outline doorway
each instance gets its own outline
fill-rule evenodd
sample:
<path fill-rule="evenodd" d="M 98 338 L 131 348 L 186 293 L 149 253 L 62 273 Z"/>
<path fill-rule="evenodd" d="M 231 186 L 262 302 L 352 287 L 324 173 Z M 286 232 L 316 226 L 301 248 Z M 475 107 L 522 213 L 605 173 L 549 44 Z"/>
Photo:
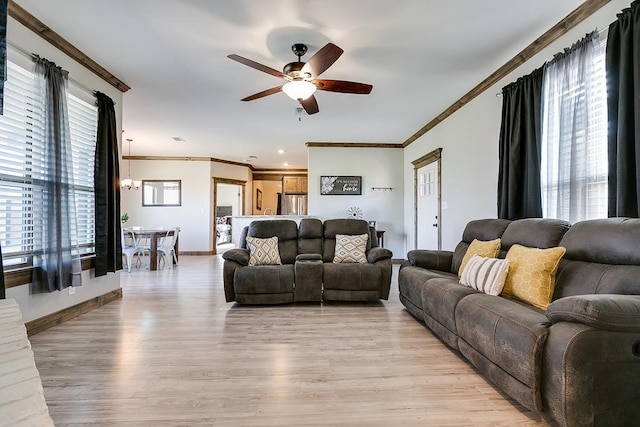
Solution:
<path fill-rule="evenodd" d="M 412 162 L 414 166 L 414 204 L 415 208 L 414 225 L 414 249 L 441 249 L 441 156 L 442 148 L 439 148 Z"/>
<path fill-rule="evenodd" d="M 214 178 L 213 205 L 213 242 L 214 254 L 220 254 L 229 249 L 236 247 L 238 242 L 234 242 L 234 231 L 232 228 L 232 216 L 243 216 L 243 211 L 245 192 L 245 186 L 246 182 L 228 179 Z"/>

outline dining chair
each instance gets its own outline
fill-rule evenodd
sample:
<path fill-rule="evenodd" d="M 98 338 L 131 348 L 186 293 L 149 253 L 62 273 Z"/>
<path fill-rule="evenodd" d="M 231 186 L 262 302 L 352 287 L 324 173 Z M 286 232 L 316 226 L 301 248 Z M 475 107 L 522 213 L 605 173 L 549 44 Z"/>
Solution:
<path fill-rule="evenodd" d="M 161 263 L 168 264 L 170 270 L 173 268 L 173 262 L 177 263 L 177 257 L 175 251 L 175 244 L 178 238 L 179 228 L 175 227 L 168 230 L 166 234 L 159 243 L 157 250 L 158 258 L 158 266 L 160 267 Z"/>
<path fill-rule="evenodd" d="M 134 231 L 127 228 L 122 228 L 121 238 L 122 252 L 125 257 L 125 266 L 128 272 L 131 272 L 131 268 L 133 261 L 133 257 L 137 255 L 137 263 L 143 262 L 140 257 L 145 255 L 145 249 L 139 246 L 138 246 Z"/>

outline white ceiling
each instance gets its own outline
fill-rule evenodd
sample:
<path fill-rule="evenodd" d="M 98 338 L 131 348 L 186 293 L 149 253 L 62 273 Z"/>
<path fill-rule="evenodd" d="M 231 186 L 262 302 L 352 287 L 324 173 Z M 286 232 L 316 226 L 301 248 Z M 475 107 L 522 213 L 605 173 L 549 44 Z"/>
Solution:
<path fill-rule="evenodd" d="M 123 117 L 124 137 L 133 139 L 130 154 L 152 156 L 203 156 L 243 162 L 252 154 L 259 158 L 252 163 L 259 168 L 301 168 L 307 167 L 306 142 L 366 142 L 401 143 L 583 2 L 579 0 L 235 0 L 48 0 L 18 0 L 16 2 L 132 88 L 124 94 Z M 280 70 L 283 65 L 296 59 L 289 47 L 295 42 L 309 45 L 308 58 L 329 41 L 346 51 L 321 78 L 363 82 L 374 85 L 371 95 L 352 95 L 318 91 L 319 113 L 299 120 L 295 113 L 297 103 L 281 93 L 250 102 L 239 102 L 242 97 L 282 84 L 279 79 L 230 60 L 226 55 L 234 53 Z M 171 137 L 182 137 L 185 142 L 175 142 Z"/>

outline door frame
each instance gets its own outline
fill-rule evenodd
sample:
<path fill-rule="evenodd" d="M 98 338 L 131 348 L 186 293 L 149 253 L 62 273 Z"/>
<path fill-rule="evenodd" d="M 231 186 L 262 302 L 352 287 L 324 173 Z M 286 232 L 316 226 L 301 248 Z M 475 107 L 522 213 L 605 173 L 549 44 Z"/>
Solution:
<path fill-rule="evenodd" d="M 237 185 L 241 186 L 242 196 L 242 210 L 241 215 L 244 214 L 245 206 L 246 202 L 245 198 L 245 194 L 247 181 L 237 180 L 225 178 L 213 177 L 213 195 L 212 199 L 213 203 L 212 210 L 213 215 L 211 219 L 211 223 L 215 225 L 212 229 L 213 253 L 215 255 L 217 255 L 217 232 L 215 224 L 215 220 L 217 217 L 217 184 L 226 184 Z"/>
<path fill-rule="evenodd" d="M 418 170 L 437 161 L 437 175 L 438 179 L 437 186 L 438 190 L 437 207 L 438 216 L 437 220 L 438 228 L 437 236 L 438 242 L 438 250 L 441 250 L 442 244 L 442 233 L 441 229 L 442 223 L 442 206 L 441 201 L 442 197 L 441 192 L 442 187 L 441 172 L 441 158 L 442 148 L 436 148 L 436 149 L 411 162 L 414 167 L 414 249 L 417 249 L 418 243 Z"/>

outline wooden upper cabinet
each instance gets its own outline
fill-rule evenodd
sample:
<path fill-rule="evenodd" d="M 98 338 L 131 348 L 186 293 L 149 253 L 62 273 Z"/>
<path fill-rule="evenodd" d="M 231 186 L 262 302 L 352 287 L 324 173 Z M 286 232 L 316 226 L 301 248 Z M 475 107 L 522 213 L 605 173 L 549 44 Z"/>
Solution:
<path fill-rule="evenodd" d="M 283 179 L 283 193 L 288 194 L 307 194 L 308 181 L 307 177 L 292 177 L 285 176 Z"/>

